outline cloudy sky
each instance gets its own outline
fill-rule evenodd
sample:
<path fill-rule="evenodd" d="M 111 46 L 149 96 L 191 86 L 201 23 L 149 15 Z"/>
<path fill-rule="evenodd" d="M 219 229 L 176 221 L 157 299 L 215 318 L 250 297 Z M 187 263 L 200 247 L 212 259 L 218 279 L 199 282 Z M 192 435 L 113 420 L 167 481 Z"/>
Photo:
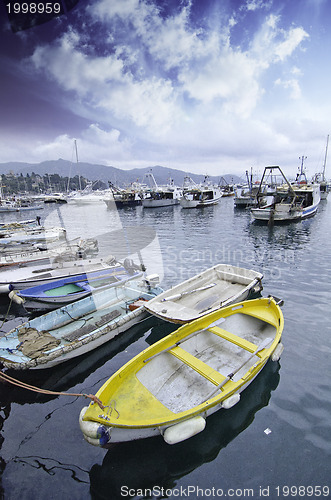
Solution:
<path fill-rule="evenodd" d="M 309 176 L 322 169 L 327 135 L 331 129 L 331 74 L 329 61 L 331 4 L 329 0 L 81 0 L 71 11 L 44 24 L 13 33 L 6 14 L 5 1 L 0 5 L 1 35 L 0 162 L 17 161 L 38 162 L 50 159 L 72 159 L 74 139 L 77 140 L 80 161 L 110 165 L 125 169 L 158 165 L 204 174 L 221 175 L 232 172 L 241 175 L 249 168 L 261 173 L 265 165 L 281 165 L 288 175 L 295 175 L 302 155 L 307 156 L 306 166 Z"/>

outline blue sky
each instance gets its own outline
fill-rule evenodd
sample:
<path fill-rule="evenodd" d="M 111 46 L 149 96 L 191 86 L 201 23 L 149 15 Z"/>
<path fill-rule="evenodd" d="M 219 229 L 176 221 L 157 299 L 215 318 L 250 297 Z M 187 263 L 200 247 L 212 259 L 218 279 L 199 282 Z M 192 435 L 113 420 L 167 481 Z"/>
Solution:
<path fill-rule="evenodd" d="M 1 7 L 1 43 L 0 162 L 15 161 L 37 162 L 56 158 L 72 159 L 74 138 L 78 145 L 80 160 L 128 169 L 156 165 L 213 175 L 235 173 L 242 176 L 248 168 L 261 175 L 266 165 L 280 165 L 289 176 L 295 175 L 300 164 L 299 156 L 305 155 L 307 172 L 310 176 L 322 169 L 326 140 L 330 130 L 331 103 L 330 99 L 331 77 L 329 63 L 331 4 L 326 0 L 207 0 L 157 1 L 149 0 L 81 0 L 70 12 L 40 26 L 13 33 L 6 17 L 4 3 Z"/>

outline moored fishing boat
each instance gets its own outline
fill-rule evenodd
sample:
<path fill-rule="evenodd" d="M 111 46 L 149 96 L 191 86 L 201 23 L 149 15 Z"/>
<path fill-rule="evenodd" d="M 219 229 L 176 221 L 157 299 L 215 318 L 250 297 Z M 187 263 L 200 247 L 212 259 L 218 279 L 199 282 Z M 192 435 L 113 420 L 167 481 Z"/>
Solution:
<path fill-rule="evenodd" d="M 137 182 L 130 184 L 130 187 L 123 189 L 118 188 L 111 183 L 109 185 L 113 195 L 113 199 L 104 199 L 105 202 L 108 208 L 112 209 L 115 203 L 116 208 L 131 207 L 141 205 L 144 197 L 144 186 L 143 186 Z"/>
<path fill-rule="evenodd" d="M 262 282 L 263 275 L 256 271 L 225 264 L 219 264 L 200 273 L 164 292 L 150 301 L 145 306 L 150 313 L 164 320 L 176 323 L 185 323 L 196 319 L 227 305 L 247 299 L 251 295 L 258 293 L 262 290 Z"/>
<path fill-rule="evenodd" d="M 296 182 L 292 184 L 289 183 L 279 166 L 271 166 L 265 168 L 261 181 L 261 186 L 268 181 L 269 177 L 275 178 L 281 174 L 283 181 L 281 184 L 275 185 L 269 191 L 268 196 L 273 199 L 269 202 L 261 202 L 261 198 L 265 194 L 261 195 L 261 191 L 257 194 L 258 208 L 251 208 L 251 213 L 255 220 L 265 222 L 272 224 L 275 222 L 288 222 L 302 220 L 315 215 L 318 209 L 320 201 L 320 186 L 316 183 L 309 183 L 299 175 Z"/>
<path fill-rule="evenodd" d="M 205 176 L 204 182 L 198 185 L 188 176 L 184 177 L 183 191 L 183 195 L 180 200 L 180 204 L 182 208 L 191 208 L 202 207 L 217 204 L 223 195 L 223 193 L 220 187 L 212 184 L 208 181 L 208 176 Z"/>
<path fill-rule="evenodd" d="M 260 193 L 260 182 L 256 181 L 254 184 L 253 179 L 253 170 L 251 170 L 250 176 L 246 170 L 247 183 L 241 186 L 237 186 L 235 192 L 234 204 L 238 208 L 249 208 L 254 207 L 258 205 L 257 194 Z"/>
<path fill-rule="evenodd" d="M 158 186 L 152 173 L 150 172 L 145 175 L 152 185 L 150 189 L 145 189 L 144 195 L 142 201 L 142 206 L 145 208 L 151 208 L 164 207 L 171 206 L 179 204 L 179 201 L 182 195 L 182 191 L 179 187 L 175 185 L 173 180 L 171 178 L 166 186 Z"/>
<path fill-rule="evenodd" d="M 95 293 L 83 299 L 30 320 L 9 332 L 0 338 L 0 362 L 4 367 L 19 370 L 49 368 L 89 352 L 112 339 L 119 334 L 124 332 L 143 318 L 147 314 L 142 306 L 143 302 L 150 299 L 162 291 L 157 285 L 139 276 L 136 280 L 125 283 L 121 286 L 106 289 Z"/>
<path fill-rule="evenodd" d="M 284 346 L 280 343 L 284 322 L 282 312 L 273 298 L 263 298 L 238 303 L 217 311 L 185 325 L 143 351 L 112 375 L 96 394 L 99 404 L 95 402 L 82 409 L 78 420 L 84 437 L 90 444 L 107 448 L 114 442 L 127 441 L 161 435 L 168 444 L 173 444 L 183 441 L 204 430 L 207 417 L 218 410 L 232 408 L 240 399 L 240 394 L 260 372 L 270 358 L 274 361 L 279 359 Z"/>

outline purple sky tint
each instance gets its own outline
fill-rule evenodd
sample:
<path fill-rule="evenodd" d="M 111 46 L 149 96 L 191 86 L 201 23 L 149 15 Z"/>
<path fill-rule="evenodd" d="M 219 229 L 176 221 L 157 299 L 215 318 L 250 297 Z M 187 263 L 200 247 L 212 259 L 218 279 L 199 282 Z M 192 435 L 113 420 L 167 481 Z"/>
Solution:
<path fill-rule="evenodd" d="M 42 25 L 15 33 L 11 31 L 3 2 L 0 7 L 1 20 L 0 141 L 0 162 L 15 161 L 37 162 L 61 157 L 71 159 L 73 143 L 76 138 L 81 161 L 113 165 L 120 168 L 146 167 L 155 164 L 218 176 L 230 172 L 241 175 L 249 168 L 261 174 L 265 165 L 280 164 L 290 176 L 296 174 L 301 154 L 307 155 L 306 165 L 309 176 L 321 170 L 326 139 L 330 131 L 331 102 L 329 96 L 331 77 L 328 62 L 331 35 L 328 28 L 331 6 L 327 0 L 244 0 L 193 0 L 158 2 L 154 0 L 82 0 L 68 13 Z"/>

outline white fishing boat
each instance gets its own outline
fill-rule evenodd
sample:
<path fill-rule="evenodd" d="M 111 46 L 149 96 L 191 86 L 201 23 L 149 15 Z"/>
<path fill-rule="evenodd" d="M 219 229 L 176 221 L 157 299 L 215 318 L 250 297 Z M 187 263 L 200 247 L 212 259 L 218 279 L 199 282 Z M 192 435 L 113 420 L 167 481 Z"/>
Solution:
<path fill-rule="evenodd" d="M 262 281 L 263 275 L 256 271 L 225 264 L 218 264 L 183 282 L 164 292 L 150 301 L 145 307 L 148 312 L 164 320 L 176 323 L 185 323 L 199 318 L 209 313 L 233 303 L 242 301 L 253 295 L 262 291 Z"/>
<path fill-rule="evenodd" d="M 73 303 L 33 319 L 12 330 L 0 338 L 0 362 L 4 367 L 18 370 L 37 369 L 46 369 L 89 352 L 112 339 L 119 334 L 124 332 L 141 320 L 147 314 L 142 305 L 145 301 L 150 299 L 162 291 L 156 284 L 155 276 L 153 286 L 150 280 L 139 277 L 118 287 L 109 288 Z"/>
<path fill-rule="evenodd" d="M 266 184 L 273 186 L 269 191 L 268 196 L 272 200 L 268 202 L 260 201 L 264 196 L 260 191 L 257 196 L 258 202 L 258 207 L 251 209 L 252 216 L 255 220 L 271 224 L 279 222 L 288 222 L 302 220 L 315 215 L 318 209 L 320 201 L 320 186 L 316 183 L 307 183 L 306 179 L 302 177 L 303 174 L 298 175 L 296 182 L 292 184 L 289 183 L 279 166 L 271 166 L 265 168 L 261 181 L 261 185 Z M 282 178 L 282 184 L 274 184 L 274 180 L 279 174 Z M 272 182 L 268 179 L 274 178 Z"/>
<path fill-rule="evenodd" d="M 223 195 L 223 193 L 220 187 L 212 184 L 209 181 L 208 176 L 205 176 L 204 182 L 198 185 L 188 176 L 185 176 L 184 180 L 183 189 L 183 195 L 180 200 L 180 204 L 182 208 L 191 208 L 202 207 L 217 204 Z"/>
<path fill-rule="evenodd" d="M 121 368 L 106 381 L 96 394 L 97 400 L 81 410 L 79 424 L 84 437 L 90 444 L 106 448 L 114 443 L 146 438 L 161 435 L 167 444 L 176 444 L 192 437 L 205 429 L 207 417 L 219 410 L 229 409 L 239 402 L 241 393 L 261 371 L 269 359 L 278 361 L 283 350 L 281 342 L 284 320 L 281 309 L 271 297 L 241 302 L 219 310 L 183 326 L 143 351 Z"/>
<path fill-rule="evenodd" d="M 175 185 L 173 180 L 171 178 L 166 186 L 158 186 L 152 173 L 150 172 L 145 175 L 152 185 L 151 189 L 146 189 L 142 201 L 142 206 L 145 208 L 153 208 L 171 206 L 179 204 L 179 201 L 182 195 L 182 189 Z"/>

